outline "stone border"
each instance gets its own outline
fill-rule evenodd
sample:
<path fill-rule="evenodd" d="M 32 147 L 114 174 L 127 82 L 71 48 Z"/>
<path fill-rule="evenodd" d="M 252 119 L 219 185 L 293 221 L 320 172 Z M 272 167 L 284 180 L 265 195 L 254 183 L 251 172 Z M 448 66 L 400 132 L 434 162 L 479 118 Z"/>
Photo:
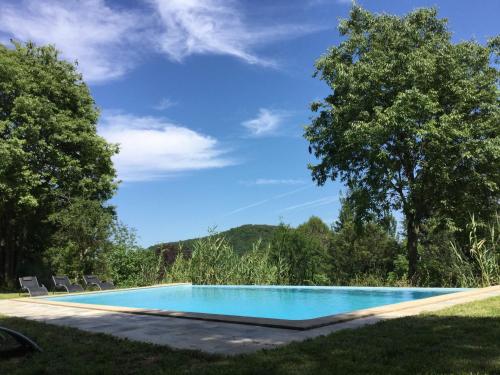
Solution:
<path fill-rule="evenodd" d="M 13 299 L 11 301 L 26 303 L 32 303 L 71 307 L 86 309 L 125 313 L 144 315 L 165 316 L 170 317 L 251 325 L 298 330 L 306 330 L 362 318 L 370 317 L 421 307 L 431 306 L 441 303 L 488 293 L 498 291 L 500 292 L 500 285 L 490 287 L 451 293 L 442 295 L 377 307 L 353 311 L 348 313 L 343 313 L 311 319 L 301 320 L 291 320 L 267 318 L 246 317 L 242 316 L 187 312 L 136 308 L 101 305 L 66 302 L 49 301 L 44 297 Z M 190 285 L 188 283 L 172 284 L 162 285 L 152 287 L 161 287 L 180 285 Z M 116 290 L 115 291 L 121 291 L 150 288 L 150 287 L 141 287 Z M 85 292 L 77 294 L 89 294 L 89 292 Z M 103 291 L 99 293 L 112 292 L 112 291 Z"/>

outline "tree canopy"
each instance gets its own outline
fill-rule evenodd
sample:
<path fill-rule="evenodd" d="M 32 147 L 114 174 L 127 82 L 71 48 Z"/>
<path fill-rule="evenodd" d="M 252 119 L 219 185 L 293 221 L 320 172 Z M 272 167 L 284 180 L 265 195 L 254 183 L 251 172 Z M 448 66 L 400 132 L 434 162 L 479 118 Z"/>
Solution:
<path fill-rule="evenodd" d="M 49 219 L 53 214 L 65 209 L 76 199 L 93 201 L 101 205 L 113 195 L 116 188 L 115 171 L 110 157 L 117 152 L 116 146 L 109 144 L 97 134 L 96 129 L 99 114 L 88 88 L 77 71 L 75 65 L 59 59 L 57 51 L 52 46 L 38 47 L 30 43 L 24 45 L 16 43 L 12 49 L 0 44 L 0 265 L 0 284 L 12 283 L 20 268 L 30 263 L 41 261 L 43 251 L 48 248 L 58 225 L 56 221 Z"/>
<path fill-rule="evenodd" d="M 304 132 L 318 163 L 309 165 L 314 180 L 321 185 L 329 179 L 340 179 L 347 183 L 358 209 L 369 211 L 401 210 L 405 216 L 410 279 L 415 275 L 418 261 L 417 244 L 420 227 L 426 219 L 434 215 L 465 222 L 470 211 L 482 216 L 488 216 L 498 208 L 500 177 L 500 159 L 498 83 L 499 73 L 493 60 L 498 56 L 498 37 L 486 47 L 472 40 L 453 44 L 445 19 L 438 19 L 436 9 L 418 9 L 404 16 L 382 15 L 373 14 L 357 6 L 353 6 L 349 18 L 340 22 L 339 30 L 344 39 L 339 45 L 333 47 L 316 62 L 316 74 L 329 85 L 332 91 L 324 100 L 312 104 L 312 110 L 317 114 Z"/>

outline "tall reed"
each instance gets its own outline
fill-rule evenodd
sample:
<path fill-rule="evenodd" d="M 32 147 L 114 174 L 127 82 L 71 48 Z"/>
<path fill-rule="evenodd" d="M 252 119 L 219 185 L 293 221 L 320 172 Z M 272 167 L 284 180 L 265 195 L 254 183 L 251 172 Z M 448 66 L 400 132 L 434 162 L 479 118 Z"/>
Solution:
<path fill-rule="evenodd" d="M 479 229 L 479 225 L 472 214 L 471 221 L 468 227 L 469 231 L 469 244 L 467 249 L 461 249 L 455 242 L 451 242 L 451 247 L 453 254 L 453 267 L 458 277 L 458 281 L 461 286 L 471 287 L 472 286 L 488 286 L 500 284 L 500 222 L 498 214 L 495 217 L 495 221 L 491 224 L 487 226 L 487 237 L 481 239 L 478 233 Z"/>

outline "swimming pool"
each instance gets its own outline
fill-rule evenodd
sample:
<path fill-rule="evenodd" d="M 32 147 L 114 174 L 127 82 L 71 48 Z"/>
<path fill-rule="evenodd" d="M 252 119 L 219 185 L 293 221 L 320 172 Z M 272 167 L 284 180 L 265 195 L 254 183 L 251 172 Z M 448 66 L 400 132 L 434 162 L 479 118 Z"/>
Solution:
<path fill-rule="evenodd" d="M 286 321 L 301 321 L 310 320 L 403 302 L 411 301 L 463 291 L 465 289 L 445 288 L 382 288 L 360 287 L 309 287 L 287 286 L 204 286 L 184 284 L 178 285 L 92 293 L 45 298 L 50 301 L 124 308 L 131 312 L 135 309 L 152 312 L 182 312 L 186 317 L 221 316 L 231 316 L 252 318 L 262 322 L 268 319 Z"/>

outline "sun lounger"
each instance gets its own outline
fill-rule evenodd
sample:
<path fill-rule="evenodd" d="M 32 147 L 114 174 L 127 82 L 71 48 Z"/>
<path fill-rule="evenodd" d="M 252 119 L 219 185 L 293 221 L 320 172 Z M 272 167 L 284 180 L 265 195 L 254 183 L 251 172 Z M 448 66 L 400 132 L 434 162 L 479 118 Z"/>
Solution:
<path fill-rule="evenodd" d="M 38 296 L 43 296 L 48 295 L 48 291 L 47 289 L 42 283 L 41 287 L 36 277 L 34 276 L 28 276 L 26 277 L 20 277 L 19 280 L 21 287 L 22 291 L 26 291 L 29 293 L 31 297 Z"/>
<path fill-rule="evenodd" d="M 114 289 L 115 287 L 113 283 L 111 282 L 105 281 L 101 281 L 97 276 L 93 275 L 84 275 L 84 277 L 83 277 L 87 287 L 93 285 L 97 286 L 101 290 L 105 290 Z"/>
<path fill-rule="evenodd" d="M 64 289 L 69 293 L 79 292 L 83 292 L 84 290 L 82 286 L 78 284 L 74 283 L 71 283 L 68 277 L 69 276 L 64 275 L 62 276 L 53 276 L 53 281 L 56 289 Z"/>

